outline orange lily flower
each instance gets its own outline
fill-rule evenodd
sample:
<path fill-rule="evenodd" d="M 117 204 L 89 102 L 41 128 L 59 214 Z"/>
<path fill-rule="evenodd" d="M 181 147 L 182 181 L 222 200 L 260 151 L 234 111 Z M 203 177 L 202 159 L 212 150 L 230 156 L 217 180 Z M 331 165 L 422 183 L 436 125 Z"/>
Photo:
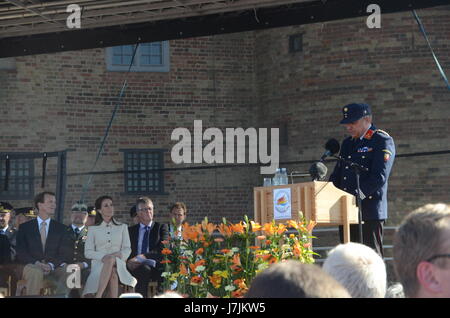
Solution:
<path fill-rule="evenodd" d="M 164 260 L 159 263 L 163 264 L 166 264 L 173 263 L 169 260 Z"/>
<path fill-rule="evenodd" d="M 202 248 L 198 248 L 200 249 L 197 249 L 195 253 L 196 255 L 200 255 L 204 253 L 204 249 Z"/>
<path fill-rule="evenodd" d="M 253 222 L 255 221 L 250 221 L 251 226 L 252 230 L 252 232 L 256 232 L 261 230 L 262 228 L 262 226 L 258 223 Z"/>
<path fill-rule="evenodd" d="M 223 249 L 219 251 L 224 254 L 227 254 L 232 250 L 228 249 Z"/>
<path fill-rule="evenodd" d="M 311 247 L 311 243 L 306 243 L 302 246 L 305 248 L 307 248 Z"/>
<path fill-rule="evenodd" d="M 165 255 L 169 255 L 172 254 L 172 251 L 167 248 L 164 248 L 161 252 L 161 254 Z"/>
<path fill-rule="evenodd" d="M 167 240 L 162 241 L 160 242 L 165 245 L 169 244 L 169 241 Z"/>
<path fill-rule="evenodd" d="M 293 252 L 296 257 L 300 256 L 302 252 L 302 250 L 299 244 L 297 242 L 293 247 Z"/>
<path fill-rule="evenodd" d="M 270 236 L 274 234 L 275 233 L 275 229 L 274 228 L 273 223 L 266 223 L 263 227 L 263 231 L 264 231 L 266 235 Z"/>
<path fill-rule="evenodd" d="M 265 235 L 262 235 L 255 237 L 259 240 L 265 240 L 266 238 L 266 236 Z"/>
<path fill-rule="evenodd" d="M 255 250 L 260 249 L 260 247 L 258 246 L 249 246 L 249 248 Z"/>
<path fill-rule="evenodd" d="M 311 232 L 314 227 L 316 226 L 317 222 L 313 221 L 310 221 L 310 222 L 306 228 L 308 232 Z"/>
<path fill-rule="evenodd" d="M 226 237 L 230 237 L 232 235 L 232 231 L 231 231 L 230 227 L 224 224 L 220 224 L 218 227 L 219 232 L 224 236 Z"/>
<path fill-rule="evenodd" d="M 203 230 L 208 232 L 211 235 L 214 231 L 216 229 L 216 225 L 215 225 L 211 223 L 207 223 L 204 221 L 202 221 L 202 228 Z"/>
<path fill-rule="evenodd" d="M 299 227 L 298 223 L 294 220 L 289 220 L 287 223 L 288 227 L 296 229 L 300 228 Z"/>
<path fill-rule="evenodd" d="M 235 233 L 239 233 L 242 234 L 244 233 L 244 227 L 241 221 L 240 223 L 234 224 L 231 225 L 231 231 Z"/>
<path fill-rule="evenodd" d="M 193 278 L 192 276 L 190 283 L 191 281 L 191 285 L 198 285 L 202 283 L 203 279 L 201 276 L 194 276 Z"/>
<path fill-rule="evenodd" d="M 224 242 L 224 239 L 222 238 L 215 238 L 214 241 L 218 243 L 223 242 Z"/>
<path fill-rule="evenodd" d="M 222 277 L 218 275 L 214 275 L 212 276 L 208 276 L 210 281 L 214 288 L 220 288 L 221 283 L 222 281 Z"/>
<path fill-rule="evenodd" d="M 179 269 L 179 273 L 182 275 L 187 276 L 188 274 L 188 272 L 186 266 L 184 264 L 180 264 Z"/>
<path fill-rule="evenodd" d="M 237 279 L 232 282 L 240 289 L 246 289 L 247 287 L 247 285 L 245 283 L 245 279 Z"/>
<path fill-rule="evenodd" d="M 281 235 L 285 232 L 287 231 L 287 229 L 285 225 L 283 224 L 279 224 L 278 227 L 277 232 L 280 236 Z"/>

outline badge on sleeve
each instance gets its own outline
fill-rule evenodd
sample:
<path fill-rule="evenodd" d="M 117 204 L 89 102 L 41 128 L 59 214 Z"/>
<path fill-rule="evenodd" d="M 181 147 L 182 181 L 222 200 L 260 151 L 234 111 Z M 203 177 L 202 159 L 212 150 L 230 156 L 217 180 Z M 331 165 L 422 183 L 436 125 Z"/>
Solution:
<path fill-rule="evenodd" d="M 381 151 L 385 152 L 384 153 L 384 160 L 385 162 L 389 161 L 390 157 L 392 154 L 389 150 L 385 149 Z"/>

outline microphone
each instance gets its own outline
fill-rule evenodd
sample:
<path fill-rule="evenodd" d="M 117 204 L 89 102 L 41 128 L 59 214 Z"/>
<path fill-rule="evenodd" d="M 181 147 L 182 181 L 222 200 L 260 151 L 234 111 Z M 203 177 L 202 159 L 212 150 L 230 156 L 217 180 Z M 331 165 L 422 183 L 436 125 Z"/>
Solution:
<path fill-rule="evenodd" d="M 330 139 L 326 142 L 325 147 L 326 150 L 320 159 L 320 163 L 321 162 L 327 157 L 335 154 L 339 152 L 340 148 L 340 144 L 339 143 L 336 139 L 332 138 L 333 139 Z"/>
<path fill-rule="evenodd" d="M 327 173 L 327 168 L 324 163 L 323 163 L 319 161 L 310 166 L 309 172 L 311 176 L 313 181 L 319 180 L 318 181 L 324 180 L 325 177 Z"/>

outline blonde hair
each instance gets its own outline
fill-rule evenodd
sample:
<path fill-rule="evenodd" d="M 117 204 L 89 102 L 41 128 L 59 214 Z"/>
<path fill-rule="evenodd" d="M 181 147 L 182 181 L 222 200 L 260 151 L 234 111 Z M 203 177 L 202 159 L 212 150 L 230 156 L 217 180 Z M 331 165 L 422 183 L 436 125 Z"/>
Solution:
<path fill-rule="evenodd" d="M 442 202 L 437 204 L 428 204 L 415 210 L 406 216 L 395 235 L 394 242 L 394 262 L 395 270 L 400 281 L 403 286 L 406 297 L 414 297 L 419 290 L 420 285 L 417 278 L 416 273 L 417 267 L 420 262 L 429 260 L 434 255 L 440 253 L 443 240 L 442 238 L 443 230 L 447 225 L 450 218 L 450 206 Z M 435 263 L 438 265 L 443 264 L 438 261 Z"/>

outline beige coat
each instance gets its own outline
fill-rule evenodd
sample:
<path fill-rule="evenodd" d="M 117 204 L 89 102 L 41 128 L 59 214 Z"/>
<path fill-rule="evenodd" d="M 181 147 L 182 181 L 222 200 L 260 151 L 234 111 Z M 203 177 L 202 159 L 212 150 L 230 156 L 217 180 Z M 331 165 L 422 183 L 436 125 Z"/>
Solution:
<path fill-rule="evenodd" d="M 122 256 L 120 258 L 116 257 L 117 272 L 121 283 L 133 287 L 136 285 L 137 281 L 128 271 L 126 267 L 126 262 L 131 252 L 131 245 L 127 225 L 125 224 L 114 225 L 112 222 L 107 224 L 103 222 L 98 226 L 90 226 L 89 228 L 85 246 L 85 257 L 92 260 L 91 267 L 91 271 L 83 291 L 83 295 L 96 293 L 98 289 L 99 280 L 103 265 L 102 258 L 106 255 L 111 254 L 116 252 L 120 252 Z"/>

